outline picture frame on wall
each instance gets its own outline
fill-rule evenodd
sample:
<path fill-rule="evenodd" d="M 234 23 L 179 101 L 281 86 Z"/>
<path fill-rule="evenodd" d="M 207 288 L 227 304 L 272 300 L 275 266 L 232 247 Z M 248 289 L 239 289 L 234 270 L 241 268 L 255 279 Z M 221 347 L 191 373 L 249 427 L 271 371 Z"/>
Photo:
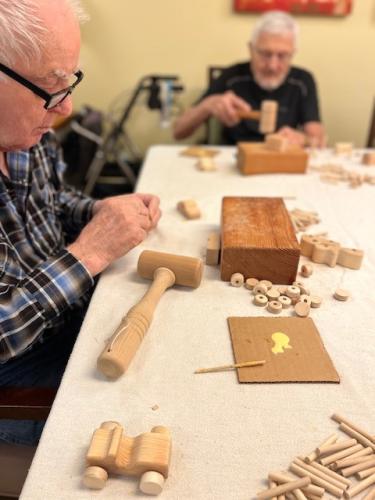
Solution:
<path fill-rule="evenodd" d="M 325 15 L 328 16 L 345 16 L 351 13 L 354 1 L 355 0 L 234 0 L 234 10 L 237 12 L 251 12 L 256 13 L 265 12 L 271 10 L 280 10 L 289 12 L 293 14 Z"/>

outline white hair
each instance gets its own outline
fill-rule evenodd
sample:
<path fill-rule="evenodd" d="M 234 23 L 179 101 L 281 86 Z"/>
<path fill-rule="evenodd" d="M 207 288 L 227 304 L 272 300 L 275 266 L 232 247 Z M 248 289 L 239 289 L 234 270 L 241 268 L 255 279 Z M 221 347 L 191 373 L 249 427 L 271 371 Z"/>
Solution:
<path fill-rule="evenodd" d="M 250 42 L 254 45 L 262 33 L 266 33 L 282 35 L 288 33 L 292 34 L 294 41 L 294 46 L 297 47 L 299 32 L 299 28 L 296 22 L 292 16 L 282 11 L 270 11 L 260 17 L 253 29 Z"/>
<path fill-rule="evenodd" d="M 38 0 L 0 0 L 0 62 L 11 67 L 19 56 L 29 66 L 36 60 L 40 60 L 42 53 L 44 44 L 49 31 L 47 26 L 44 25 L 39 15 Z M 80 0 L 61 0 L 69 6 L 80 23 L 86 22 L 89 18 L 81 4 Z"/>

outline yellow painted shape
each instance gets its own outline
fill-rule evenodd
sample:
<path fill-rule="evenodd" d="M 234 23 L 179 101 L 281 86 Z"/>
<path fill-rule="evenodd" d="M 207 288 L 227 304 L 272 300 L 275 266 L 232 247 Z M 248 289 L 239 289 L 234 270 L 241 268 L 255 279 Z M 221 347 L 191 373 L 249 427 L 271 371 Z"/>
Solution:
<path fill-rule="evenodd" d="M 271 337 L 273 341 L 275 344 L 271 351 L 275 354 L 282 353 L 284 353 L 285 348 L 286 349 L 291 349 L 292 347 L 289 343 L 290 339 L 287 335 L 281 332 L 274 332 Z"/>

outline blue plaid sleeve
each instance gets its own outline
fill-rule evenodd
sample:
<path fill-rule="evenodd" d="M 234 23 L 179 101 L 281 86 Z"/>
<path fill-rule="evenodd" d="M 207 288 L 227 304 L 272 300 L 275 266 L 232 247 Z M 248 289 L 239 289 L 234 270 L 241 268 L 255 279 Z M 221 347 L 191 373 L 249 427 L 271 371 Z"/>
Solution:
<path fill-rule="evenodd" d="M 84 266 L 71 254 L 67 250 L 63 250 L 58 254 L 49 258 L 39 265 L 15 286 L 8 285 L 4 275 L 0 287 L 0 363 L 3 363 L 19 354 L 31 345 L 47 327 L 51 321 L 57 317 L 66 309 L 73 304 L 92 287 L 94 283 L 93 279 Z"/>

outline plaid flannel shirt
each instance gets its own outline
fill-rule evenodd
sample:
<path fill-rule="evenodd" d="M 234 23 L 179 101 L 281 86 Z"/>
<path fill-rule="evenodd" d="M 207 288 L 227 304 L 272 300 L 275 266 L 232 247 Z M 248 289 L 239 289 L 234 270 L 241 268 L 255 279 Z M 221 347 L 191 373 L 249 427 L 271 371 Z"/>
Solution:
<path fill-rule="evenodd" d="M 28 150 L 7 153 L 6 157 L 9 169 L 9 178 L 0 175 L 0 364 L 22 353 L 36 342 L 61 330 L 65 319 L 77 308 L 83 308 L 88 302 L 94 282 L 92 277 L 84 266 L 66 249 L 66 245 L 73 241 L 92 215 L 93 200 L 64 185 L 62 176 L 65 165 L 53 132 L 44 135 L 40 143 Z"/>

